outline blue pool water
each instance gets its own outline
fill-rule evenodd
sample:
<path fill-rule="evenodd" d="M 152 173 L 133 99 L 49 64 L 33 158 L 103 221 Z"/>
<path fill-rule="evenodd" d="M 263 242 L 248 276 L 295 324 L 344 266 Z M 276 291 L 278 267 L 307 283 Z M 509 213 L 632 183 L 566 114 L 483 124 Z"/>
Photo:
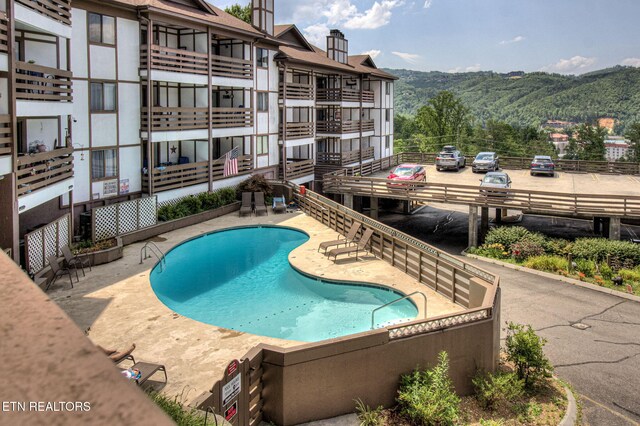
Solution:
<path fill-rule="evenodd" d="M 235 228 L 212 233 L 185 242 L 166 253 L 166 267 L 156 266 L 151 273 L 151 285 L 158 298 L 172 310 L 184 316 L 209 324 L 254 334 L 286 339 L 312 342 L 369 330 L 371 326 L 371 313 L 374 309 L 403 295 L 384 288 L 366 285 L 326 282 L 303 275 L 291 267 L 287 255 L 310 238 L 305 233 L 291 228 L 262 226 Z M 411 301 L 404 300 L 377 312 L 375 318 L 377 324 L 399 319 L 414 318 L 418 311 Z"/>

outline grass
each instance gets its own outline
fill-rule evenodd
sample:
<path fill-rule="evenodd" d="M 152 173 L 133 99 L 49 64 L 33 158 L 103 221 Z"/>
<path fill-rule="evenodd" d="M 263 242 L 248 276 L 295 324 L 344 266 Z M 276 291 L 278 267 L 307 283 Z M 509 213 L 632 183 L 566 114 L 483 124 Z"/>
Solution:
<path fill-rule="evenodd" d="M 179 402 L 177 397 L 172 398 L 157 392 L 150 392 L 149 396 L 178 426 L 207 426 L 216 424 L 212 416 L 208 419 L 206 425 L 204 423 L 204 415 L 200 412 L 192 408 L 186 407 Z"/>

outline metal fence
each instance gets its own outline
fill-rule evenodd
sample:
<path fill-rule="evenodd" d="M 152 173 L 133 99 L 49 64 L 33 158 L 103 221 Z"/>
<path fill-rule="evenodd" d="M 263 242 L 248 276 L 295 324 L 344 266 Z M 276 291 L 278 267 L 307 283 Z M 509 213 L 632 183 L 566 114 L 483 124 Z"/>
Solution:
<path fill-rule="evenodd" d="M 155 196 L 152 196 L 92 209 L 92 240 L 95 242 L 111 238 L 152 226 L 157 224 L 157 200 Z"/>
<path fill-rule="evenodd" d="M 24 239 L 25 243 L 25 259 L 27 271 L 31 274 L 35 274 L 47 265 L 47 257 L 53 255 L 57 257 L 61 256 L 61 249 L 71 241 L 71 233 L 70 214 L 65 214 L 64 216 L 40 228 L 25 235 Z"/>

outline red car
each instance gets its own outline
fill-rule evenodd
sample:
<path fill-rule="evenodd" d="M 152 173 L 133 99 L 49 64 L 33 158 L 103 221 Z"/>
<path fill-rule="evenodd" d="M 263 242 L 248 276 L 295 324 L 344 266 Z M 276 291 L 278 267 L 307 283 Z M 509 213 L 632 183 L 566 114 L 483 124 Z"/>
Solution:
<path fill-rule="evenodd" d="M 423 166 L 416 164 L 401 164 L 394 169 L 386 178 L 394 182 L 387 182 L 388 187 L 396 187 L 398 188 L 408 186 L 403 182 L 418 181 L 422 182 L 426 181 L 426 171 Z"/>

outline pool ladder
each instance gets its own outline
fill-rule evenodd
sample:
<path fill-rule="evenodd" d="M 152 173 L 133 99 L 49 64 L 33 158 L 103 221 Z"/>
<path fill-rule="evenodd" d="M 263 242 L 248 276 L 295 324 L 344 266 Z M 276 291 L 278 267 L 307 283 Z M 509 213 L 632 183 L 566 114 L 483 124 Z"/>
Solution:
<path fill-rule="evenodd" d="M 414 292 L 409 294 L 401 297 L 376 308 L 372 311 L 371 316 L 371 329 L 373 330 L 375 327 L 375 322 L 374 318 L 376 312 L 384 308 L 401 301 L 409 298 L 415 295 L 421 295 L 424 299 L 424 317 L 426 320 L 427 314 L 427 298 L 425 294 L 419 291 Z"/>
<path fill-rule="evenodd" d="M 155 255 L 158 260 L 160 264 L 160 272 L 162 272 L 166 266 L 166 262 L 165 255 L 157 246 L 153 241 L 147 241 L 140 251 L 140 264 L 143 264 L 143 261 L 153 257 L 149 254 L 149 250 L 153 255 Z"/>

